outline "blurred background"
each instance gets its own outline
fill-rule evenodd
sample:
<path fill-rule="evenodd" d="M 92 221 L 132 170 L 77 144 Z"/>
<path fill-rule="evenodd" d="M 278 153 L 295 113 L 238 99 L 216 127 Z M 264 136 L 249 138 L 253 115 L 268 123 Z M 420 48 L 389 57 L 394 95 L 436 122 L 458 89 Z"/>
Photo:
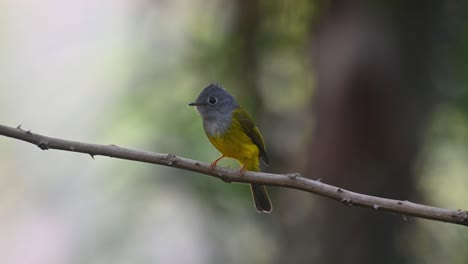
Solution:
<path fill-rule="evenodd" d="M 251 114 L 264 136 L 271 165 L 266 171 L 276 173 L 300 172 L 304 176 L 367 194 L 406 200 L 454 209 L 468 209 L 468 22 L 466 1 L 361 1 L 352 4 L 348 1 L 224 0 L 107 0 L 58 1 L 0 0 L 0 7 L 0 123 L 55 137 L 173 154 L 209 162 L 218 157 L 218 153 L 205 137 L 198 112 L 187 106 L 207 84 L 218 82 L 228 89 Z M 348 207 L 315 195 L 273 187 L 269 188 L 274 207 L 273 214 L 259 214 L 255 211 L 247 185 L 222 181 L 182 170 L 97 156 L 94 161 L 87 155 L 49 150 L 44 152 L 34 146 L 0 136 L 0 263 L 424 263 L 468 263 L 468 233 L 466 227 Z M 237 167 L 235 161 L 223 160 L 219 165 Z"/>

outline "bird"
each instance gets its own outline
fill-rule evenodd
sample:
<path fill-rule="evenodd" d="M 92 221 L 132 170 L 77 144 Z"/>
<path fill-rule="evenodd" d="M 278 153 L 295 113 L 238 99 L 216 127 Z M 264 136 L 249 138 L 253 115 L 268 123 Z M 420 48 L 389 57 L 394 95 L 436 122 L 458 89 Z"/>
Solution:
<path fill-rule="evenodd" d="M 205 133 L 211 143 L 222 155 L 212 162 L 210 166 L 211 171 L 216 166 L 218 161 L 226 157 L 235 159 L 240 165 L 240 175 L 243 176 L 246 170 L 251 171 L 260 171 L 260 158 L 266 166 L 269 164 L 264 141 L 262 135 L 250 116 L 238 103 L 233 96 L 220 85 L 216 83 L 212 83 L 204 88 L 195 101 L 187 105 L 191 106 L 195 106 L 202 119 Z M 270 213 L 272 210 L 272 204 L 265 186 L 258 184 L 250 184 L 251 192 L 256 210 L 261 213 Z"/>

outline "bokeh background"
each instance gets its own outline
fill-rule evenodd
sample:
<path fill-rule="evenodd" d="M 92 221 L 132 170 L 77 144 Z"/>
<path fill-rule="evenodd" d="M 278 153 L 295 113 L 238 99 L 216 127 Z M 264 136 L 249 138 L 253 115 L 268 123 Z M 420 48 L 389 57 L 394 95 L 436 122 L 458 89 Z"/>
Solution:
<path fill-rule="evenodd" d="M 368 194 L 456 209 L 468 208 L 468 22 L 466 1 L 371 1 L 201 0 L 90 0 L 74 1 L 52 0 L 0 0 L 0 124 L 12 126 L 23 124 L 23 128 L 46 135 L 85 142 L 107 144 L 178 155 L 209 162 L 219 155 L 205 137 L 198 114 L 188 105 L 208 83 L 218 82 L 228 89 L 252 115 L 264 136 L 271 164 L 265 171 L 277 173 L 301 172 L 303 176 Z M 291 190 L 269 187 L 275 210 L 270 215 L 258 214 L 254 209 L 247 184 L 226 184 L 219 180 L 176 169 L 134 162 L 50 150 L 43 152 L 34 146 L 0 136 L 0 263 L 322 263 L 468 263 L 468 232 L 466 227 L 347 207 L 317 196 Z M 236 162 L 225 160 L 220 165 L 236 167 Z"/>

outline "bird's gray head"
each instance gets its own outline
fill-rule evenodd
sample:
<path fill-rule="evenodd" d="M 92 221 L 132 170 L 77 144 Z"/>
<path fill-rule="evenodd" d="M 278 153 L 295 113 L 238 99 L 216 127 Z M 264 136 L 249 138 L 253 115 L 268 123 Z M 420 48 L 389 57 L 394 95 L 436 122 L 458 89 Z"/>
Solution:
<path fill-rule="evenodd" d="M 203 90 L 195 101 L 189 104 L 191 106 L 195 106 L 204 120 L 212 120 L 221 119 L 231 115 L 233 110 L 239 108 L 238 104 L 232 95 L 219 85 L 215 83 L 208 86 Z"/>

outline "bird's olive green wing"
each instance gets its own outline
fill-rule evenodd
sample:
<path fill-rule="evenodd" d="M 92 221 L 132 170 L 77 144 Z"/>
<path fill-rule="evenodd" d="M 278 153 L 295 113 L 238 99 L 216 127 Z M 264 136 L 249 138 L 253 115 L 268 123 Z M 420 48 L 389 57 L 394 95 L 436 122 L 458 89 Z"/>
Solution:
<path fill-rule="evenodd" d="M 248 137 L 252 140 L 254 144 L 258 147 L 260 156 L 266 165 L 270 164 L 269 163 L 266 153 L 266 150 L 262 135 L 257 127 L 256 127 L 248 113 L 241 109 L 236 109 L 233 113 L 233 120 L 237 121 L 242 129 Z"/>

